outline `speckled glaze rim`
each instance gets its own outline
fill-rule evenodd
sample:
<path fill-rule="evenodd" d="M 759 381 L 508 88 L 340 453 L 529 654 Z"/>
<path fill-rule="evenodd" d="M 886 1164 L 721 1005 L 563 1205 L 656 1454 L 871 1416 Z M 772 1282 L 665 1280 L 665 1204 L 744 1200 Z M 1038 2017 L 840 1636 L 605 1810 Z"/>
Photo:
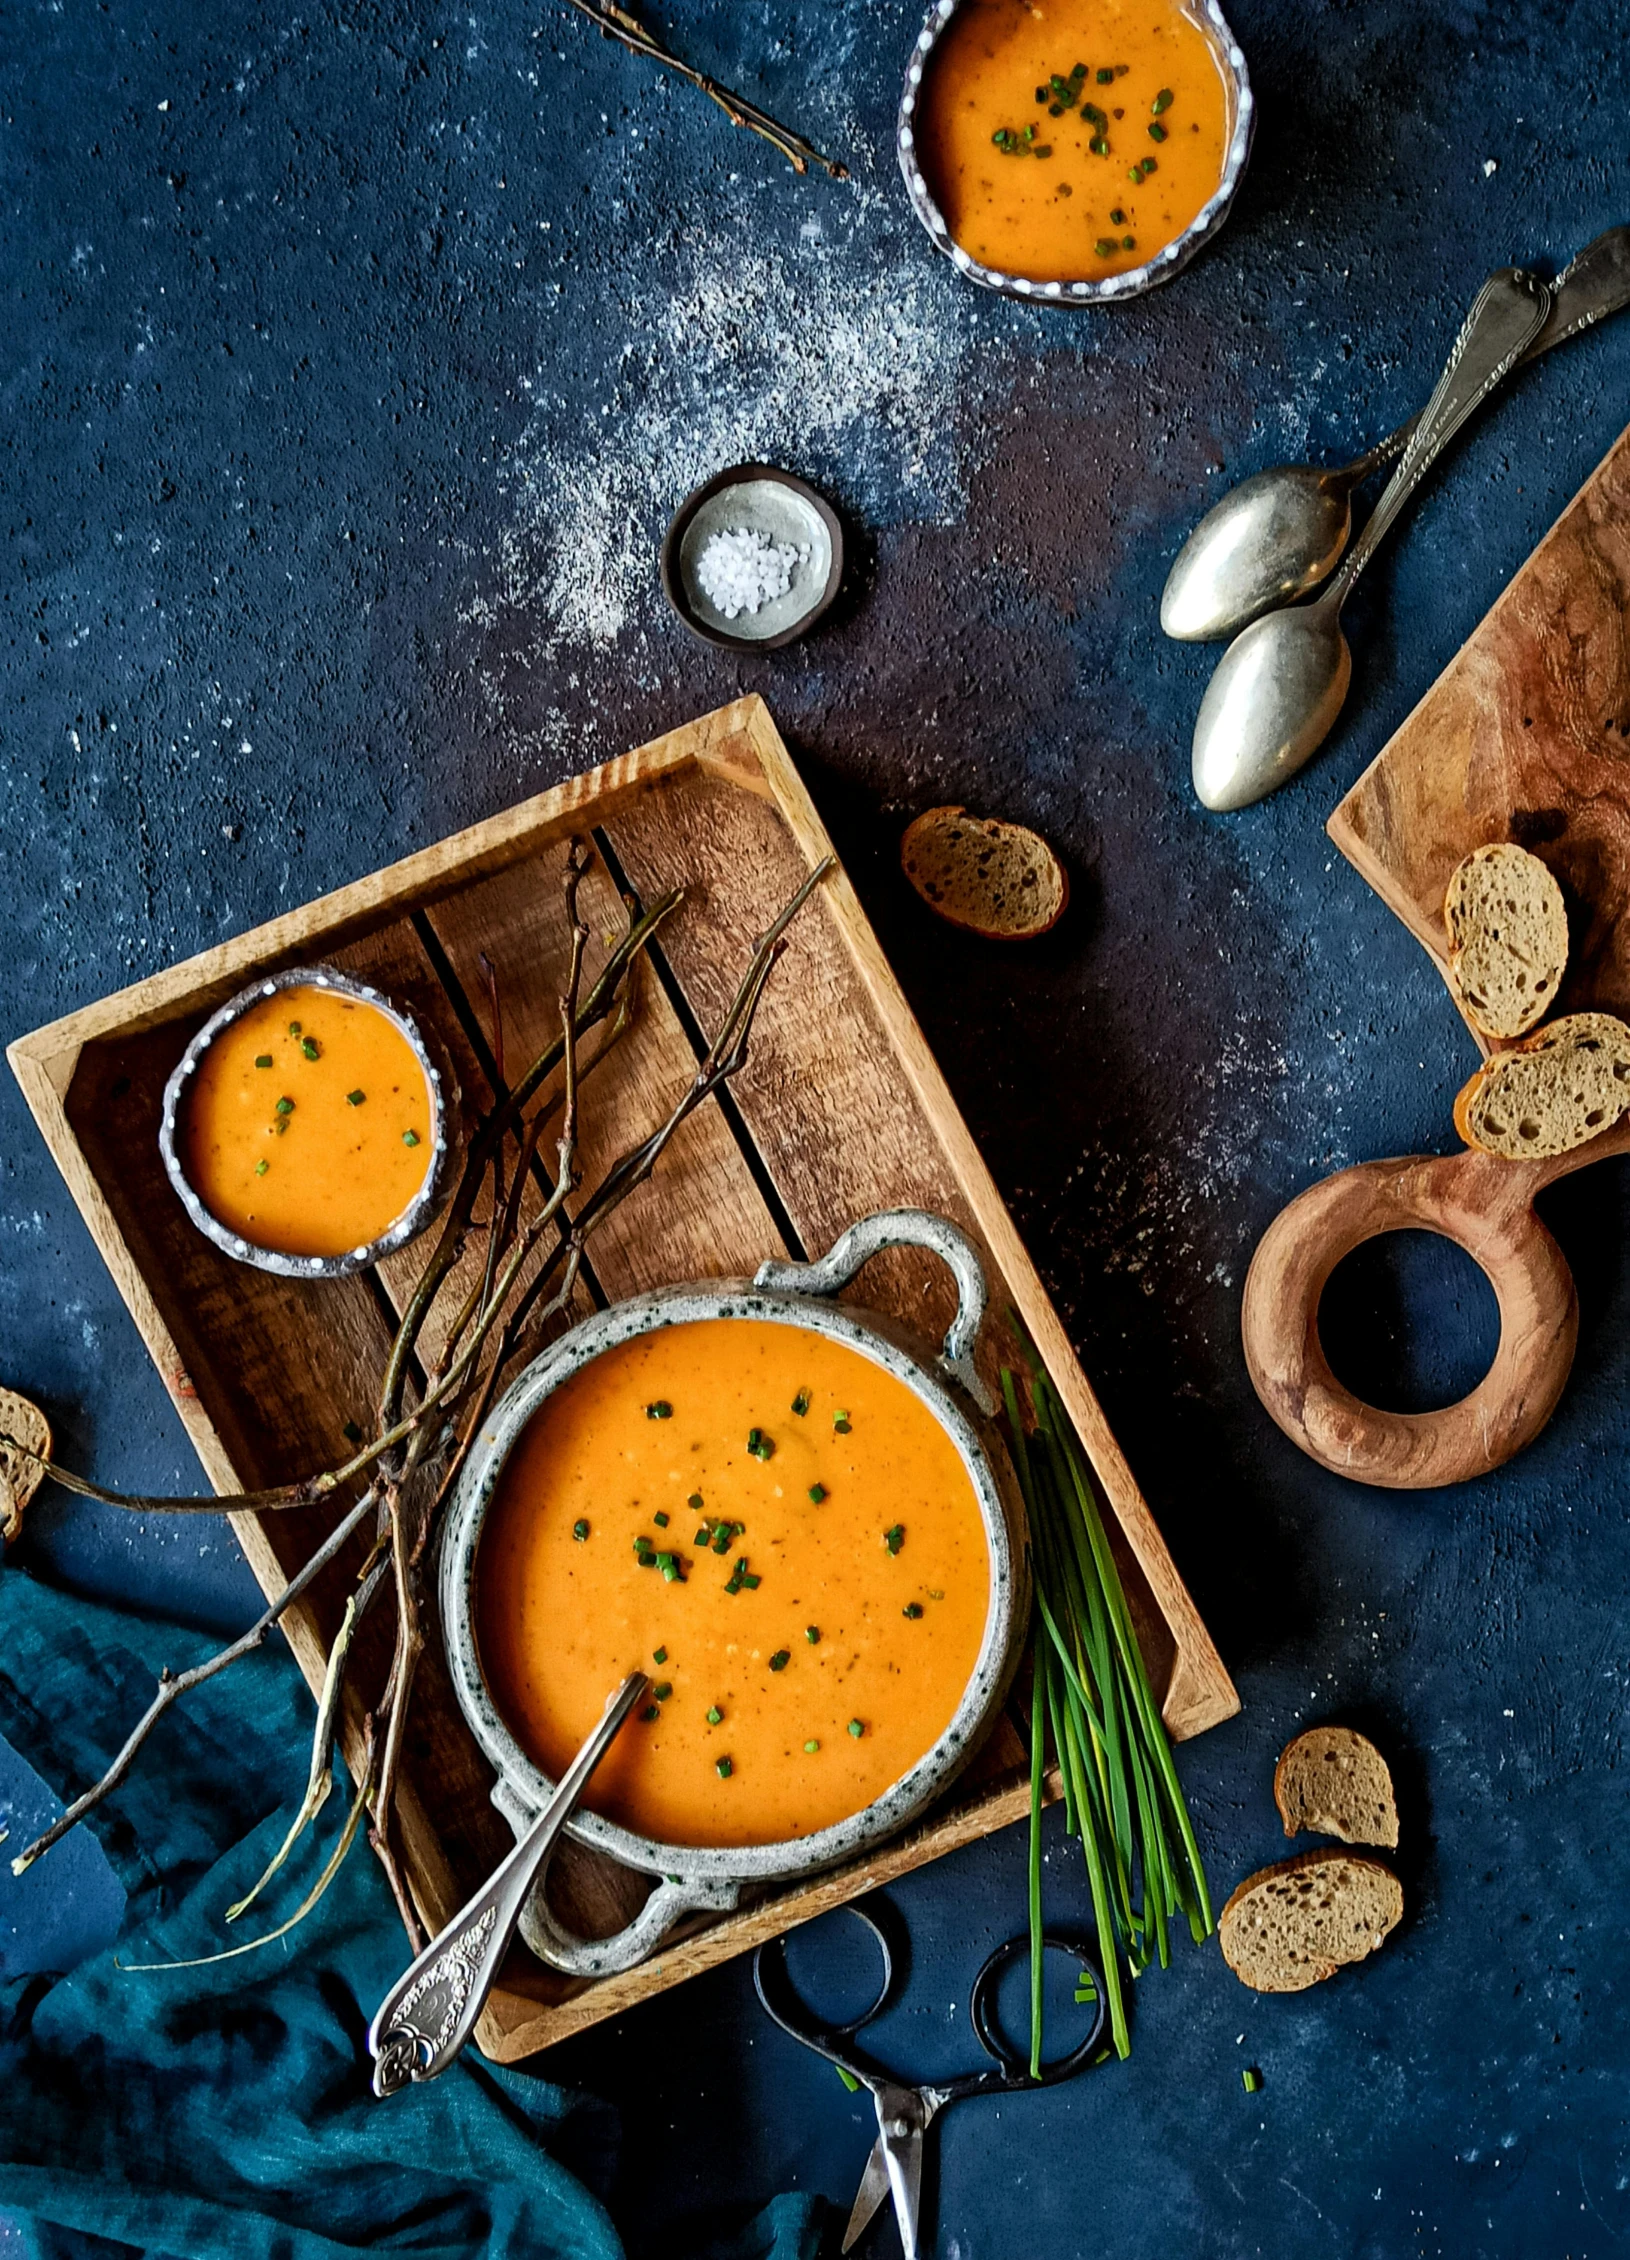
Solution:
<path fill-rule="evenodd" d="M 793 1326 L 840 1342 L 900 1380 L 927 1406 L 953 1443 L 972 1482 L 986 1536 L 991 1584 L 981 1648 L 956 1712 L 931 1749 L 859 1814 L 805 1836 L 760 1846 L 713 1848 L 665 1845 L 581 1809 L 567 1824 L 568 1833 L 622 1864 L 662 1879 L 652 1901 L 629 1929 L 608 1941 L 574 1941 L 548 1916 L 541 1880 L 521 1933 L 542 1959 L 584 1975 L 631 1967 L 686 1908 L 734 1906 L 740 1888 L 828 1869 L 909 1824 L 967 1764 L 1011 1687 L 1028 1616 L 1029 1574 L 1022 1501 L 1000 1435 L 984 1422 L 990 1405 L 956 1326 L 940 1356 L 879 1313 L 826 1299 L 828 1286 L 882 1247 L 908 1243 L 956 1254 L 978 1283 L 973 1332 L 983 1307 L 983 1281 L 975 1251 L 953 1225 L 923 1212 L 890 1212 L 850 1228 L 820 1265 L 764 1265 L 757 1279 L 678 1286 L 629 1299 L 589 1318 L 558 1340 L 518 1378 L 487 1420 L 463 1471 L 443 1541 L 439 1590 L 444 1634 L 454 1690 L 476 1739 L 499 1775 L 493 1797 L 519 1836 L 549 1799 L 554 1785 L 516 1741 L 487 1688 L 473 1624 L 481 1531 L 510 1452 L 544 1399 L 598 1355 L 636 1336 L 696 1320 L 755 1319 Z"/>
<path fill-rule="evenodd" d="M 308 1280 L 342 1278 L 370 1267 L 407 1244 L 427 1227 L 438 1207 L 452 1149 L 455 1096 L 413 1018 L 382 992 L 330 966 L 319 964 L 260 977 L 217 1010 L 192 1039 L 164 1087 L 159 1143 L 166 1173 L 191 1222 L 214 1245 L 236 1261 L 283 1277 Z M 296 987 L 326 989 L 367 1004 L 382 1012 L 406 1039 L 427 1080 L 431 1109 L 431 1162 L 419 1192 L 386 1232 L 370 1243 L 333 1257 L 290 1255 L 258 1246 L 230 1230 L 207 1208 L 186 1177 L 177 1150 L 177 1124 L 188 1086 L 214 1039 L 253 1007 L 286 990 Z"/>
<path fill-rule="evenodd" d="M 1217 0 L 1182 0 L 1183 11 L 1209 38 L 1235 98 L 1234 121 L 1219 188 L 1188 227 L 1144 265 L 1098 281 L 1040 282 L 981 265 L 953 239 L 917 163 L 914 121 L 927 58 L 962 0 L 932 0 L 908 64 L 897 124 L 896 153 L 913 208 L 936 246 L 971 282 L 1002 294 L 1042 305 L 1083 306 L 1115 302 L 1140 295 L 1170 280 L 1210 241 L 1224 223 L 1246 169 L 1254 134 L 1255 104 L 1244 54 Z"/>

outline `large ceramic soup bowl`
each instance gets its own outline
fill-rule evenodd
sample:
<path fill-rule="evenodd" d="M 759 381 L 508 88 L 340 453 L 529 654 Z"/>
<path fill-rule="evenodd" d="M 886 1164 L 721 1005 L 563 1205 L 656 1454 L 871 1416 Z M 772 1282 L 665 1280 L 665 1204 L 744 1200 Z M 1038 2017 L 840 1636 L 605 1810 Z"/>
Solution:
<path fill-rule="evenodd" d="M 464 1715 L 498 1775 L 492 1798 L 520 1838 L 541 1810 L 613 1686 L 634 1668 L 650 1675 L 650 1699 L 620 1732 L 569 1827 L 578 1841 L 655 1880 L 641 1913 L 615 1936 L 584 1941 L 562 1927 L 541 1875 L 519 1927 L 544 1962 L 586 1977 L 634 1967 L 685 1914 L 735 1907 L 744 1890 L 826 1870 L 908 1825 L 964 1766 L 1001 1710 L 1026 1626 L 1029 1592 L 1022 1503 L 974 1357 L 987 1291 L 974 1247 L 944 1219 L 903 1210 L 862 1219 L 816 1263 L 766 1262 L 753 1280 L 680 1286 L 625 1301 L 574 1327 L 521 1375 L 484 1424 L 459 1481 L 441 1556 L 440 1595 L 451 1674 Z M 930 1249 L 949 1265 L 959 1290 L 956 1317 L 937 1351 L 882 1314 L 833 1299 L 871 1257 L 896 1245 Z"/>

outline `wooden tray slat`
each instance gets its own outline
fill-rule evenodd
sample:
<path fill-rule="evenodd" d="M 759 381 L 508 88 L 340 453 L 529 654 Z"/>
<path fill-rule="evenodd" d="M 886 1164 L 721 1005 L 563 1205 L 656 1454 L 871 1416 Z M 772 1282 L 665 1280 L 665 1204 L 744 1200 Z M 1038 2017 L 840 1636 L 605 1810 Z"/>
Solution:
<path fill-rule="evenodd" d="M 761 701 L 746 698 L 618 761 L 13 1044 L 10 1056 L 29 1103 L 163 1374 L 216 1490 L 226 1494 L 328 1465 L 343 1454 L 342 1422 L 370 1417 L 391 1328 L 430 1242 L 364 1280 L 303 1286 L 231 1264 L 190 1228 L 162 1173 L 155 1146 L 162 1082 L 201 1018 L 258 972 L 328 958 L 402 999 L 446 1052 L 471 1109 L 490 1103 L 480 952 L 500 967 L 509 1072 L 554 1035 L 567 941 L 558 885 L 564 840 L 596 826 L 626 877 L 647 899 L 670 883 L 690 890 L 641 983 L 638 1023 L 588 1084 L 579 1199 L 614 1156 L 657 1125 L 696 1070 L 696 1042 L 714 1034 L 759 930 L 831 844 Z M 746 1273 L 794 1240 L 818 1254 L 855 1215 L 890 1204 L 926 1205 L 957 1218 L 985 1250 L 996 1307 L 1013 1305 L 1044 1356 L 1105 1488 L 1148 1662 L 1173 1733 L 1192 1734 L 1236 1710 L 1238 1700 L 870 928 L 840 870 L 811 899 L 773 976 L 730 1114 L 710 1104 L 690 1120 L 648 1185 L 590 1246 L 594 1278 L 610 1297 L 685 1278 Z M 593 1984 L 564 1978 L 516 1950 L 480 2030 L 489 2054 L 512 2060 L 1023 1814 L 1027 1800 L 1022 1747 L 1004 1720 L 974 1766 L 916 1830 L 862 1862 L 698 1926 L 637 1971 Z M 437 1927 L 476 1886 L 508 1838 L 488 1800 L 491 1781 L 433 1650 L 423 1665 L 403 1781 L 402 1833 L 410 1881 L 426 1918 Z M 567 1921 L 588 1934 L 617 1927 L 644 1895 L 644 1882 L 572 1844 L 552 1885 Z M 900 1254 L 868 1267 L 861 1294 L 929 1335 L 944 1328 L 951 1296 L 931 1259 Z M 274 1591 L 324 1526 L 312 1516 L 232 1518 L 262 1585 Z M 292 1649 L 316 1688 L 346 1584 L 344 1570 L 287 1620 Z M 584 885 L 598 961 L 624 912 L 599 868 Z"/>

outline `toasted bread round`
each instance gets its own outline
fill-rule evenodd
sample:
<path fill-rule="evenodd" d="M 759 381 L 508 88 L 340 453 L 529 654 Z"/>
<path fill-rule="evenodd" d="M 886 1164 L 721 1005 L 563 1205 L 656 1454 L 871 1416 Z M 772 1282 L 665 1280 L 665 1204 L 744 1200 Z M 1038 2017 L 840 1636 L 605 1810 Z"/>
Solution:
<path fill-rule="evenodd" d="M 1031 939 L 1050 931 L 1062 916 L 1068 901 L 1068 878 L 1061 861 L 1044 839 L 1023 826 L 970 816 L 960 805 L 931 809 L 911 822 L 901 841 L 901 865 L 907 879 L 927 904 L 948 922 L 993 940 Z"/>
<path fill-rule="evenodd" d="M 12 1443 L 0 1442 L 0 1540 L 10 1543 L 21 1533 L 23 1512 L 44 1480 L 44 1468 L 29 1453 L 52 1454 L 52 1434 L 48 1421 L 36 1405 L 16 1392 L 0 1386 L 0 1436 L 9 1436 L 28 1449 L 20 1452 Z"/>
<path fill-rule="evenodd" d="M 1332 1976 L 1341 1965 L 1360 1960 L 1379 1947 L 1401 1918 L 1404 1900 L 1399 1882 L 1383 1864 L 1362 1855 L 1304 1853 L 1264 1869 L 1244 1880 L 1225 1903 L 1217 1926 L 1225 1960 L 1245 1984 L 1260 1992 L 1282 1993 L 1303 1990 Z"/>
<path fill-rule="evenodd" d="M 1512 1049 L 1496 1054 L 1464 1085 L 1453 1106 L 1455 1126 L 1465 1143 L 1475 1149 L 1511 1159 L 1539 1159 L 1568 1152 L 1603 1133 L 1630 1107 L 1630 1027 L 1610 1014 L 1581 1012 L 1555 1020 Z"/>
<path fill-rule="evenodd" d="M 1456 991 L 1476 1029 L 1492 1039 L 1510 1039 L 1527 1033 L 1555 1003 L 1568 957 L 1567 917 L 1560 886 L 1546 865 L 1522 847 L 1508 842 L 1481 847 L 1463 860 L 1450 877 L 1445 902 L 1449 973 Z"/>
<path fill-rule="evenodd" d="M 1293 1738 L 1281 1755 L 1274 1773 L 1274 1796 L 1287 1838 L 1308 1830 L 1351 1843 L 1396 1847 L 1399 1835 L 1397 1810 L 1389 1771 L 1379 1751 L 1366 1737 L 1345 1726 L 1320 1726 Z"/>

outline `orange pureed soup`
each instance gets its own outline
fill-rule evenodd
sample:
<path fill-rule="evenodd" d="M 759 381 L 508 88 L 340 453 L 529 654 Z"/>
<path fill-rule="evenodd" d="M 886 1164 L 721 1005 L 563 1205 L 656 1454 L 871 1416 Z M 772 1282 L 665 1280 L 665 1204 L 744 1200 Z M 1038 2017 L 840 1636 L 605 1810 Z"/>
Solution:
<path fill-rule="evenodd" d="M 432 1102 L 426 1078 L 411 1046 L 393 1020 L 370 1004 L 327 989 L 295 985 L 253 1006 L 212 1040 L 199 1062 L 184 1103 L 178 1154 L 188 1181 L 211 1215 L 254 1246 L 294 1256 L 337 1256 L 377 1240 L 420 1192 L 432 1159 Z"/>
<path fill-rule="evenodd" d="M 586 1805 L 649 1839 L 686 1846 L 746 1846 L 799 1837 L 861 1811 L 925 1755 L 950 1723 L 978 1660 L 991 1592 L 987 1539 L 971 1480 L 947 1433 L 908 1387 L 849 1348 L 796 1326 L 753 1319 L 683 1322 L 601 1354 L 542 1403 L 507 1462 L 480 1541 L 475 1580 L 476 1637 L 489 1692 L 520 1743 L 551 1778 L 558 1778 L 628 1671 L 641 1667 L 654 1683 L 651 1701 L 624 1728 L 590 1783 Z"/>
<path fill-rule="evenodd" d="M 930 55 L 918 101 L 915 145 L 924 178 L 955 242 L 984 267 L 1041 282 L 1095 281 L 1145 264 L 1192 223 L 1222 183 L 1230 128 L 1228 93 L 1211 41 L 1175 0 L 964 0 Z"/>

